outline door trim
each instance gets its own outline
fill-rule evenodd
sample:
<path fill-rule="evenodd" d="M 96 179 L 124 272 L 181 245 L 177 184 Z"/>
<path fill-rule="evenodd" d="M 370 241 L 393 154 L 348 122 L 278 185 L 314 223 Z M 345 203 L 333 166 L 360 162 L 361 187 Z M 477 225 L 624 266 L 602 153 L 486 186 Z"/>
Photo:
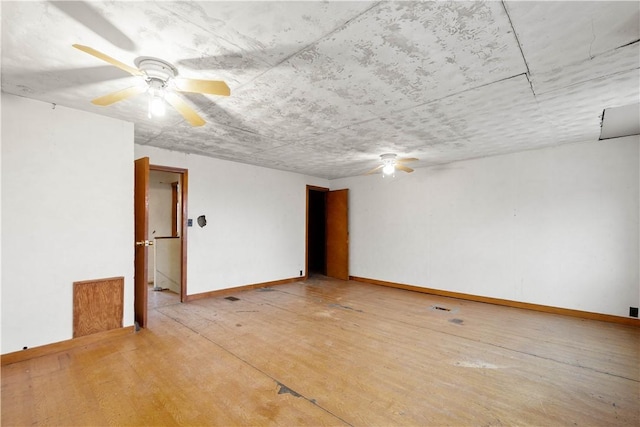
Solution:
<path fill-rule="evenodd" d="M 180 227 L 181 249 L 181 284 L 180 301 L 184 303 L 187 299 L 187 228 L 188 220 L 187 216 L 188 194 L 188 169 L 150 164 L 148 170 L 176 173 L 181 175 L 181 223 Z"/>

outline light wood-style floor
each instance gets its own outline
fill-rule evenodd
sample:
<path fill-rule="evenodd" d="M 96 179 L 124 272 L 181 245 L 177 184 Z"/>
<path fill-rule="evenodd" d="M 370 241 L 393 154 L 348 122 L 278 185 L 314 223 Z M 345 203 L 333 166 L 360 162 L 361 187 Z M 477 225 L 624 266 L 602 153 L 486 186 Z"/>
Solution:
<path fill-rule="evenodd" d="M 183 304 L 163 301 L 150 311 L 150 327 L 138 333 L 2 367 L 2 425 L 226 425 L 355 425 L 364 426 L 435 425 L 478 426 L 521 425 L 640 426 L 640 332 L 639 328 L 459 300 L 316 276 L 304 282 L 236 293 L 237 302 L 218 297 Z"/>

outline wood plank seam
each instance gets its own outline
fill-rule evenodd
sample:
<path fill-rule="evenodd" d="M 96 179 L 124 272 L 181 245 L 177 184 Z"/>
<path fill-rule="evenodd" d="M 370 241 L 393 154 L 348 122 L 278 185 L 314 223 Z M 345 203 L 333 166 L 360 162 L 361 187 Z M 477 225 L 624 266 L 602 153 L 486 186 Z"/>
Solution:
<path fill-rule="evenodd" d="M 320 405 L 314 400 L 300 393 L 294 391 L 270 374 L 234 352 L 220 343 L 216 341 L 185 323 L 180 321 L 180 319 L 173 317 L 162 311 L 162 309 L 156 309 L 155 311 L 165 316 L 172 321 L 188 329 L 193 332 L 239 361 L 243 363 L 274 381 L 277 385 L 279 389 L 278 394 L 288 393 L 305 400 L 346 424 L 347 425 L 353 425 L 328 409 Z M 289 390 L 284 392 L 283 389 Z"/>

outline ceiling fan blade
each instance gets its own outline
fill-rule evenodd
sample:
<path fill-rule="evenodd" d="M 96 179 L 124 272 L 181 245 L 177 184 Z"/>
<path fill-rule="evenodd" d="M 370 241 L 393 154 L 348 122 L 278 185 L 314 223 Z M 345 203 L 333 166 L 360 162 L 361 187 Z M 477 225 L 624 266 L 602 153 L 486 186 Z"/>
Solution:
<path fill-rule="evenodd" d="M 134 86 L 97 98 L 91 101 L 94 104 L 102 106 L 107 106 L 117 102 L 139 94 L 145 92 L 147 88 L 140 86 Z"/>
<path fill-rule="evenodd" d="M 205 124 L 205 120 L 198 115 L 195 110 L 190 107 L 182 98 L 173 92 L 170 92 L 165 95 L 165 100 L 171 104 L 192 126 L 201 126 Z"/>
<path fill-rule="evenodd" d="M 199 93 L 226 96 L 230 96 L 230 89 L 224 81 L 202 80 L 192 79 L 178 78 L 174 80 L 177 90 L 183 92 Z"/>
<path fill-rule="evenodd" d="M 396 163 L 395 167 L 398 169 L 408 173 L 410 173 L 414 171 L 414 169 L 408 167 L 401 164 Z"/>
<path fill-rule="evenodd" d="M 398 162 L 412 162 L 417 161 L 420 159 L 414 158 L 399 158 L 395 160 Z"/>
<path fill-rule="evenodd" d="M 107 62 L 135 76 L 144 76 L 143 72 L 137 69 L 127 65 L 109 56 L 90 47 L 82 45 L 76 44 L 72 44 L 73 47 Z"/>
<path fill-rule="evenodd" d="M 372 169 L 364 174 L 362 175 L 369 175 L 374 173 L 378 171 L 383 168 L 383 165 L 380 165 Z"/>

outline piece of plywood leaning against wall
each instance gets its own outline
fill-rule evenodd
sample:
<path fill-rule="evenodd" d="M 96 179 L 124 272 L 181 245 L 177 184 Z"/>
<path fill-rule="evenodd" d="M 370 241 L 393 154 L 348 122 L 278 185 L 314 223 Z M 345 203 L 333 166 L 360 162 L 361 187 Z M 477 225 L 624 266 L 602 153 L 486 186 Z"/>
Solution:
<path fill-rule="evenodd" d="M 123 327 L 123 299 L 124 277 L 109 278 L 74 282 L 73 287 L 73 338 L 79 337 Z"/>

